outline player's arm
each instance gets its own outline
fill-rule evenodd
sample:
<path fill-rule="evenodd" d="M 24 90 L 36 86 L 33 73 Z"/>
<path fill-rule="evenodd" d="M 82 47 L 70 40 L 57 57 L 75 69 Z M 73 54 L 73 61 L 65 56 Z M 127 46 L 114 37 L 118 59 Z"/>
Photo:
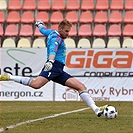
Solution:
<path fill-rule="evenodd" d="M 59 43 L 56 41 L 56 38 L 52 38 L 51 41 L 51 45 L 50 43 L 49 48 L 50 56 L 49 54 L 48 60 L 45 64 L 45 68 L 44 71 L 50 71 L 52 69 L 54 61 L 55 61 L 56 51 L 57 53 Z"/>
<path fill-rule="evenodd" d="M 52 30 L 51 29 L 47 29 L 45 26 L 44 22 L 40 20 L 38 20 L 35 24 L 35 26 L 39 28 L 39 30 L 44 36 L 48 36 L 51 32 Z"/>

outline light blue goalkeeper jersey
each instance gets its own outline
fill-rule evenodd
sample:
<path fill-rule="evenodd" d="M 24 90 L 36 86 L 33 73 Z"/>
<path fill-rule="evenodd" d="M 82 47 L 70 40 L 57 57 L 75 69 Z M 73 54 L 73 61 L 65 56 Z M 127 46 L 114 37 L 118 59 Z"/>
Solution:
<path fill-rule="evenodd" d="M 39 29 L 42 34 L 47 37 L 47 60 L 51 54 L 54 54 L 55 56 L 55 60 L 59 61 L 60 63 L 65 64 L 66 60 L 66 47 L 64 42 L 64 38 L 63 40 L 60 35 L 57 31 L 49 29 L 47 29 L 44 27 L 40 27 Z"/>

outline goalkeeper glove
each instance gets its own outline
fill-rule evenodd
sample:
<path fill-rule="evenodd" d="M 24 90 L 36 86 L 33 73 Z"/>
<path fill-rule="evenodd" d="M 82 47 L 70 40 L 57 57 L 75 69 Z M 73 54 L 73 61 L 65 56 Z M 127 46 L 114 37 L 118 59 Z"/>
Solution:
<path fill-rule="evenodd" d="M 53 66 L 54 60 L 49 60 L 45 63 L 44 70 L 45 71 L 50 71 L 51 70 Z"/>
<path fill-rule="evenodd" d="M 44 26 L 44 22 L 40 21 L 42 20 L 37 20 L 39 21 L 36 21 L 35 26 L 39 28 L 40 26 Z"/>

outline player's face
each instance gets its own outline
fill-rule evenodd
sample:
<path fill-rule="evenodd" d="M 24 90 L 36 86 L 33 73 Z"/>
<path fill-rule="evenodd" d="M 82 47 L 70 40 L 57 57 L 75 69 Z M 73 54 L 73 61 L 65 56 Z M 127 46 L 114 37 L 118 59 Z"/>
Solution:
<path fill-rule="evenodd" d="M 64 26 L 62 29 L 60 26 L 59 31 L 59 32 L 62 37 L 63 38 L 65 38 L 63 39 L 67 38 L 71 29 L 71 27 L 69 26 Z"/>

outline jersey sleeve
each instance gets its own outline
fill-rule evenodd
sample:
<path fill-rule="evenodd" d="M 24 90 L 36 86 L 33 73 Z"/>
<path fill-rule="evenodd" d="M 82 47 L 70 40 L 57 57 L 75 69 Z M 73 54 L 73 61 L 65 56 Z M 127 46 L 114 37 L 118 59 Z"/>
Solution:
<path fill-rule="evenodd" d="M 53 37 L 51 40 L 49 47 L 50 52 L 49 50 L 51 56 L 51 54 L 57 55 L 56 54 L 56 53 L 58 49 L 60 43 L 57 39 L 56 37 Z"/>
<path fill-rule="evenodd" d="M 47 27 L 41 26 L 39 29 L 39 30 L 43 35 L 47 37 L 53 30 L 49 29 L 45 28 Z"/>

